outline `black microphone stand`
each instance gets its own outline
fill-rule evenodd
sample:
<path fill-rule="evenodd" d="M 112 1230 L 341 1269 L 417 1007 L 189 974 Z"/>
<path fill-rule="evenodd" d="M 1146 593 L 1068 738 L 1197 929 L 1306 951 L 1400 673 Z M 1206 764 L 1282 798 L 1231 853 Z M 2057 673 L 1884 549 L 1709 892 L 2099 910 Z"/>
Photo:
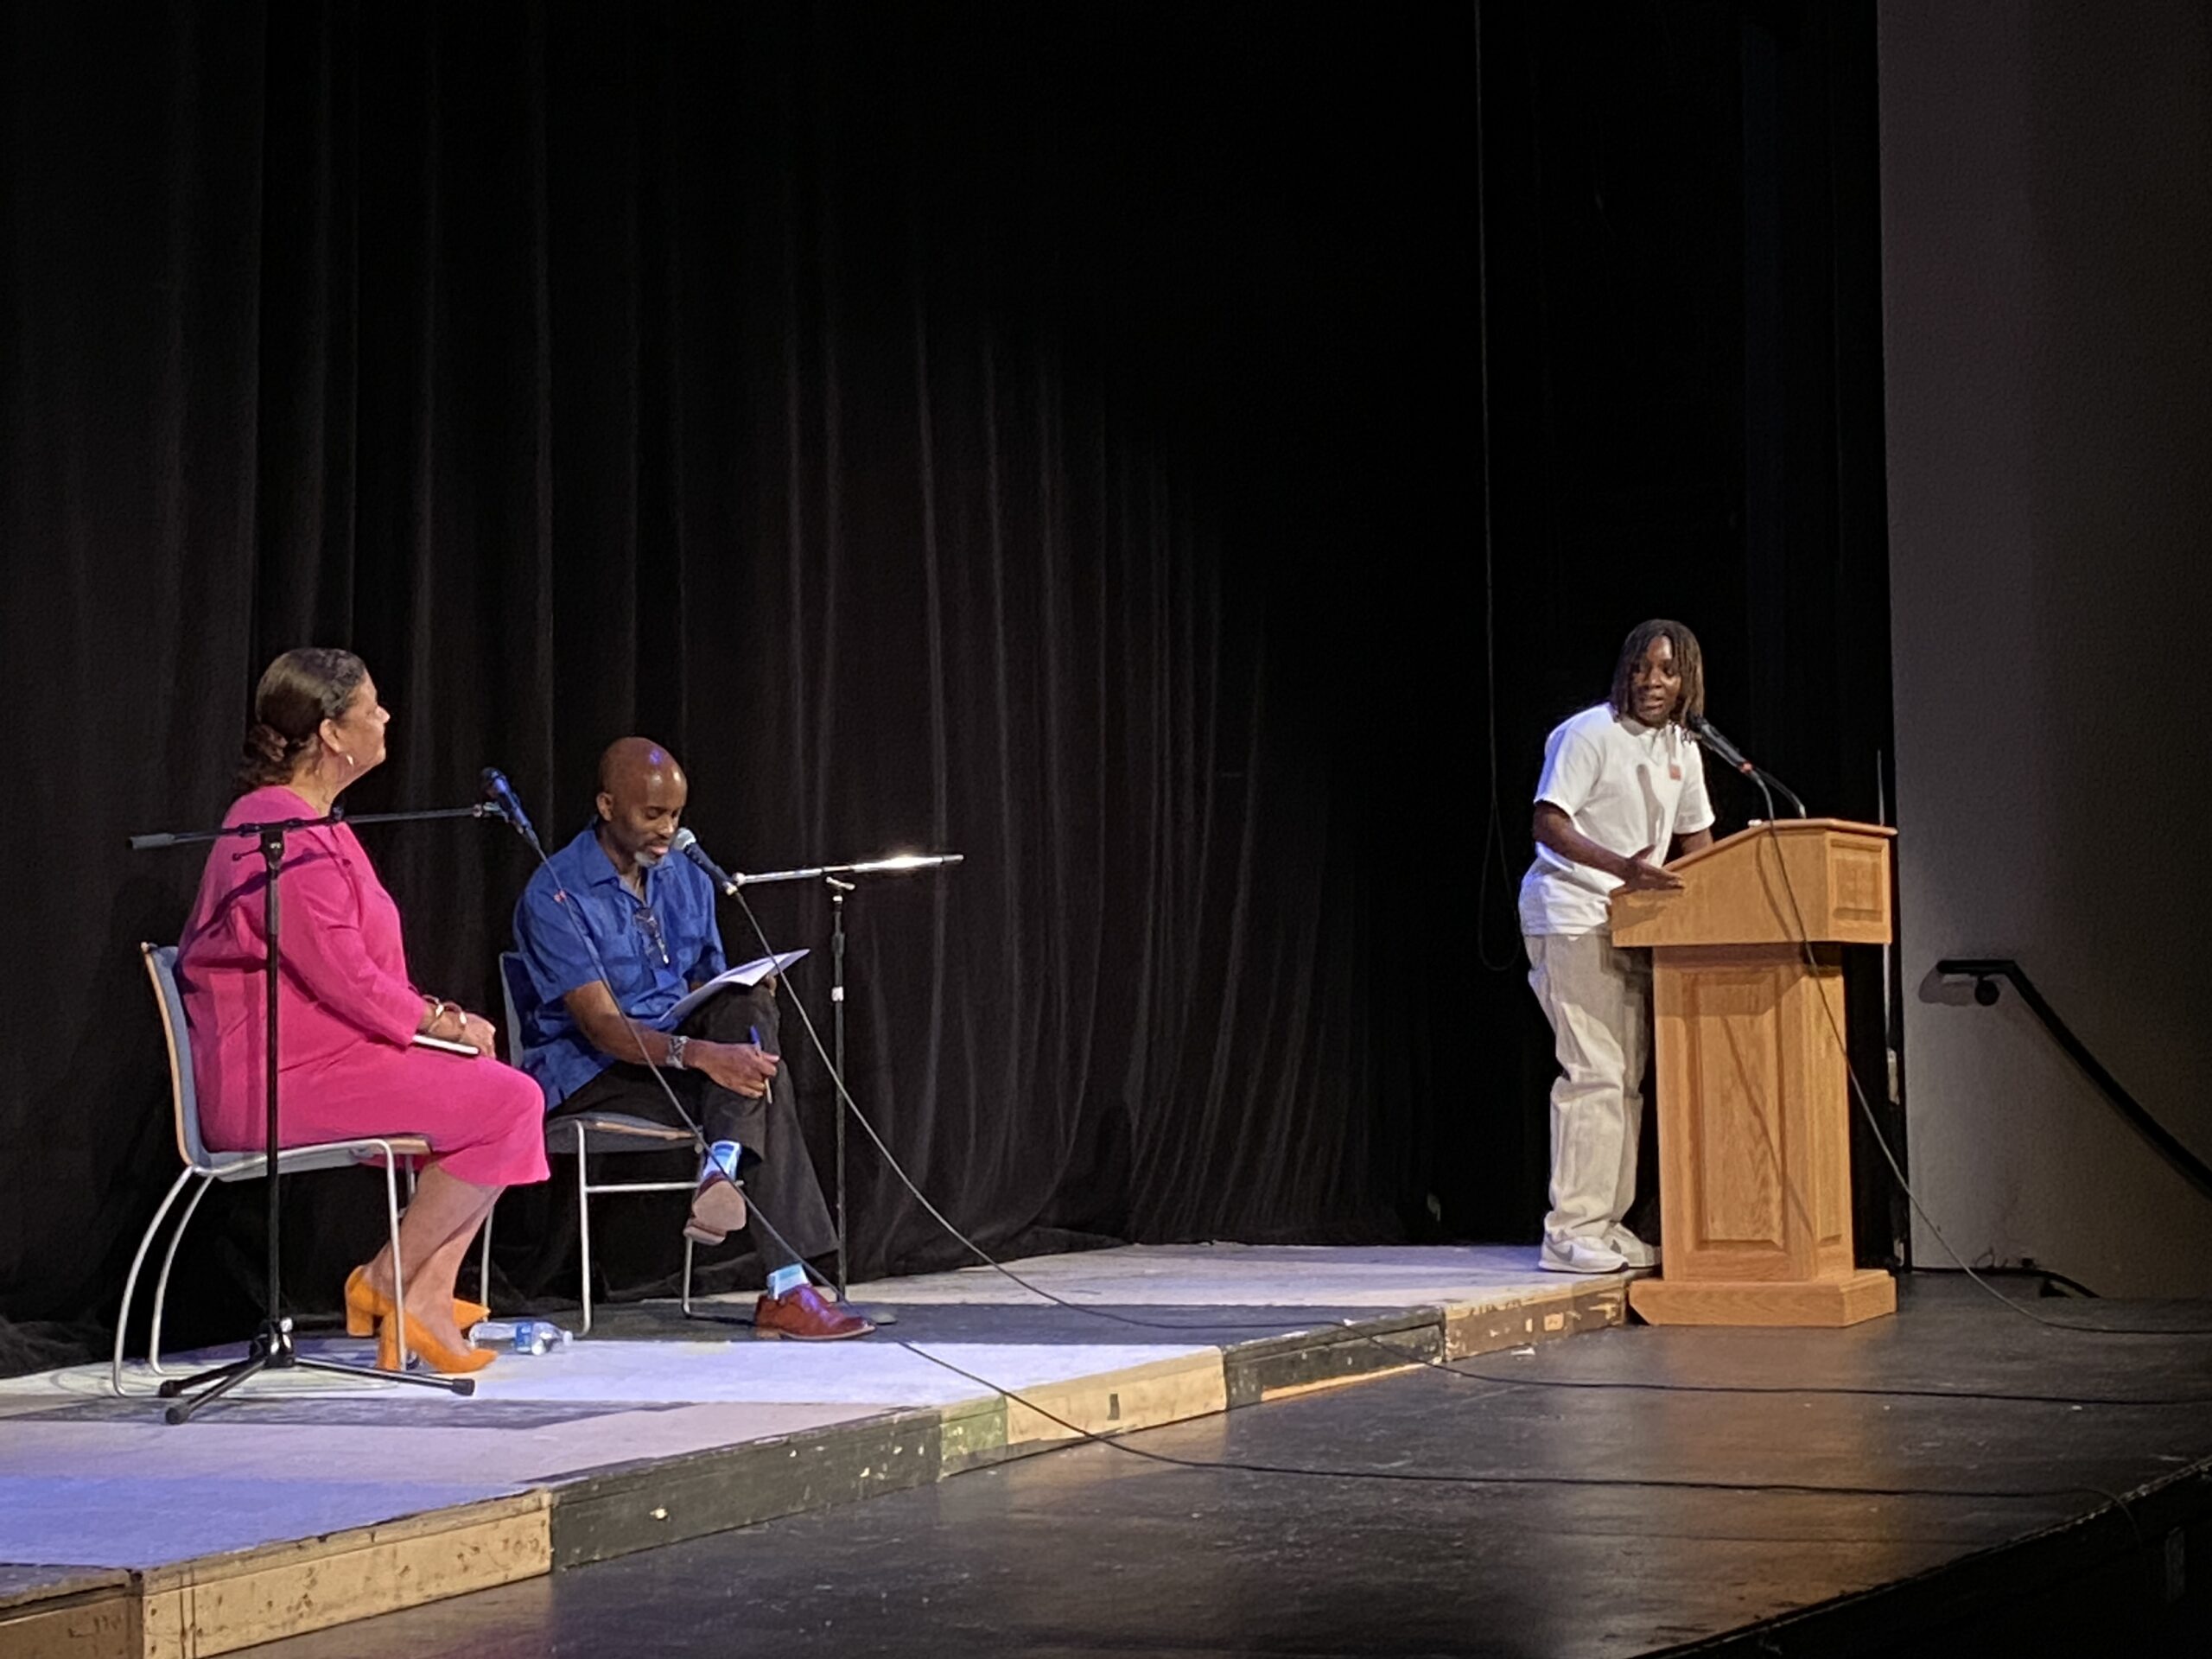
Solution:
<path fill-rule="evenodd" d="M 498 807 L 488 804 L 466 808 L 367 815 L 348 820 L 343 812 L 226 827 L 212 831 L 147 834 L 129 838 L 133 851 L 239 838 L 257 838 L 266 874 L 264 894 L 266 995 L 266 1066 L 265 1178 L 267 1184 L 267 1278 L 264 1318 L 242 1358 L 186 1377 L 164 1379 L 156 1390 L 160 1397 L 174 1400 L 205 1385 L 203 1392 L 167 1408 L 165 1421 L 181 1425 L 203 1407 L 264 1370 L 306 1370 L 374 1377 L 441 1389 L 463 1397 L 474 1394 L 474 1378 L 392 1371 L 301 1354 L 294 1344 L 292 1321 L 281 1312 L 280 1268 L 279 1076 L 280 871 L 288 833 L 346 822 L 365 823 L 462 817 L 505 817 Z"/>
<path fill-rule="evenodd" d="M 725 897 L 744 887 L 804 880 L 823 880 L 830 895 L 831 919 L 833 1066 L 840 1087 L 846 1074 L 846 1007 L 844 906 L 846 895 L 857 890 L 857 882 L 842 878 L 904 874 L 922 869 L 947 868 L 964 862 L 964 854 L 902 855 L 858 862 L 809 867 L 757 874 L 730 874 L 718 885 Z M 841 1303 L 847 1299 L 849 1248 L 846 1112 L 841 1100 L 835 1113 L 836 1292 Z M 871 1315 L 879 1324 L 890 1322 L 893 1314 Z"/>
<path fill-rule="evenodd" d="M 826 874 L 823 878 L 830 895 L 831 923 L 833 1056 L 837 1077 L 847 1075 L 844 908 L 847 893 L 856 891 L 858 885 Z M 849 1265 L 847 1122 L 841 1103 L 836 1103 L 834 1135 L 836 1180 L 836 1294 L 841 1302 L 848 1300 Z"/>

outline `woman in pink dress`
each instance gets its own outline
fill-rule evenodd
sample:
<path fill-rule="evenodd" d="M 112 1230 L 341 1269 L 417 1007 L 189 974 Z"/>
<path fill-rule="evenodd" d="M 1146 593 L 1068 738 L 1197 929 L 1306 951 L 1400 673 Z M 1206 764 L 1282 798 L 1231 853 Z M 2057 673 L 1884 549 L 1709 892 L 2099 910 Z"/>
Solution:
<path fill-rule="evenodd" d="M 288 1146 L 390 1134 L 421 1136 L 434 1149 L 401 1224 L 406 1346 L 441 1370 L 476 1370 L 493 1357 L 462 1336 L 454 1306 L 456 1276 L 472 1240 L 505 1185 L 545 1179 L 543 1092 L 529 1077 L 493 1059 L 494 1033 L 487 1020 L 414 988 L 407 972 L 398 913 L 351 828 L 343 823 L 291 832 L 281 869 L 279 1137 Z M 214 1149 L 259 1149 L 266 1137 L 264 869 L 257 845 L 225 839 L 212 850 L 177 958 L 205 1140 Z M 229 824 L 327 816 L 340 793 L 385 760 L 387 714 L 361 659 L 340 649 L 299 649 L 278 657 L 261 678 Z M 379 1364 L 397 1366 L 401 1333 L 390 1245 L 350 1276 L 345 1289 L 350 1330 L 378 1329 Z M 478 1052 L 474 1059 L 412 1044 L 417 1033 L 466 1043 Z"/>

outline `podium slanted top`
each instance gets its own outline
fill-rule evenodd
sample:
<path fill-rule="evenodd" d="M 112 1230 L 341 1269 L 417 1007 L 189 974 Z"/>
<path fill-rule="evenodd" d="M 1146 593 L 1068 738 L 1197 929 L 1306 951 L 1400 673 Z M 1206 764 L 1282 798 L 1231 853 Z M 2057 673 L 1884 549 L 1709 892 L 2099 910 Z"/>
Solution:
<path fill-rule="evenodd" d="M 1612 942 L 1623 948 L 1814 943 L 1887 944 L 1893 938 L 1890 845 L 1897 832 L 1891 827 L 1830 818 L 1785 819 L 1746 829 L 1669 865 L 1685 884 L 1678 892 L 1616 892 L 1611 904 Z"/>

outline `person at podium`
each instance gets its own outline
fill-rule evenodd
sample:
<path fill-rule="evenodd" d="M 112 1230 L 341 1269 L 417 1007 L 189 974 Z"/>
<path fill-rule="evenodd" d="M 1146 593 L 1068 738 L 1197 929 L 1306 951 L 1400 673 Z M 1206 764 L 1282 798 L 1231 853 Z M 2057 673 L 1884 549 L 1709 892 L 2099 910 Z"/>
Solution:
<path fill-rule="evenodd" d="M 1554 1032 L 1560 1075 L 1550 1091 L 1551 1198 L 1539 1260 L 1546 1270 L 1600 1274 L 1657 1265 L 1657 1252 L 1624 1224 L 1635 1192 L 1649 1035 L 1650 969 L 1647 956 L 1611 944 L 1609 903 L 1615 891 L 1679 888 L 1664 861 L 1711 844 L 1713 821 L 1699 749 L 1683 723 L 1705 711 L 1702 656 L 1692 631 L 1675 620 L 1652 620 L 1634 628 L 1622 647 L 1608 699 L 1567 719 L 1549 734 L 1533 813 L 1535 857 L 1520 887 L 1519 914 L 1533 989 Z"/>

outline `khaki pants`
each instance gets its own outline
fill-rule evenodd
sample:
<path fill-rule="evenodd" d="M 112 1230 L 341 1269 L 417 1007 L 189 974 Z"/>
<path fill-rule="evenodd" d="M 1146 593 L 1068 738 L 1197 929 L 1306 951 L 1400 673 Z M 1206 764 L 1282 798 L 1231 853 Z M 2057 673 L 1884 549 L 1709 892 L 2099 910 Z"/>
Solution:
<path fill-rule="evenodd" d="M 1606 932 L 1525 937 L 1530 983 L 1554 1030 L 1561 1075 L 1551 1091 L 1551 1210 L 1545 1221 L 1546 1237 L 1556 1244 L 1575 1236 L 1601 1241 L 1609 1228 L 1621 1222 L 1634 1198 L 1643 1103 L 1642 1082 L 1648 1057 L 1650 969 L 1648 954 L 1614 948 Z"/>

